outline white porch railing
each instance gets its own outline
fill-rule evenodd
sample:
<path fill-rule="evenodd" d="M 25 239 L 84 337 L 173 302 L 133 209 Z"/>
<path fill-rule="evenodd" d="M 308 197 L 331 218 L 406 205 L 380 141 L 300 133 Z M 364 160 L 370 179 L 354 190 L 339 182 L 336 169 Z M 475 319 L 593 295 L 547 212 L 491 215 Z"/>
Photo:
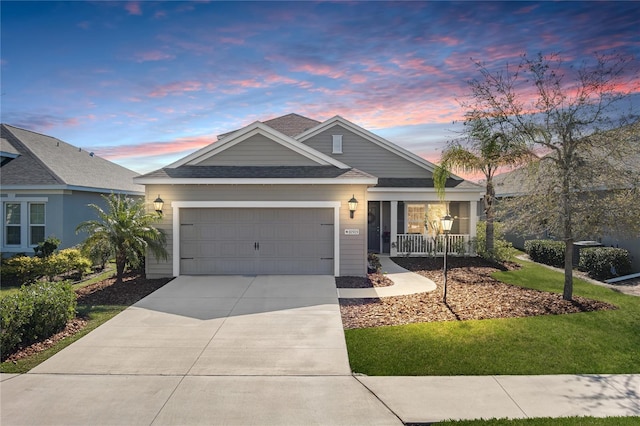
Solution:
<path fill-rule="evenodd" d="M 398 234 L 395 248 L 397 255 L 412 256 L 436 256 L 444 254 L 445 242 L 446 235 L 441 234 L 434 238 L 433 236 L 418 234 Z M 470 235 L 466 234 L 449 234 L 449 245 L 448 254 L 453 255 L 467 256 L 473 254 L 473 249 L 471 243 Z"/>

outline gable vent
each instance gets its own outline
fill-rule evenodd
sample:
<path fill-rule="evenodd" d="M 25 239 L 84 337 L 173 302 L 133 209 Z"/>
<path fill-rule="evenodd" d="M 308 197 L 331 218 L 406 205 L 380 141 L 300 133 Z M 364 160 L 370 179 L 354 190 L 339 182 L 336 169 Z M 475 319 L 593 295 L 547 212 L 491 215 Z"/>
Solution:
<path fill-rule="evenodd" d="M 343 142 L 342 137 L 343 139 L 343 135 L 332 135 L 332 153 L 335 154 L 342 154 L 343 152 L 342 148 Z"/>

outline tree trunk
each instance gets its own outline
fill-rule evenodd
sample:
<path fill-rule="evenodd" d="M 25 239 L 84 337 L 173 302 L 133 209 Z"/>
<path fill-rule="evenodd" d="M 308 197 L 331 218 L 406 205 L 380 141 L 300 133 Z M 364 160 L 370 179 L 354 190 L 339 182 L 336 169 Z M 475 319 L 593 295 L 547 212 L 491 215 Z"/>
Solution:
<path fill-rule="evenodd" d="M 570 201 L 570 188 L 568 175 L 569 173 L 565 170 L 563 185 L 562 201 L 563 215 L 564 238 L 565 246 L 564 273 L 564 279 L 563 300 L 572 301 L 573 283 L 572 271 L 573 267 L 573 244 L 572 219 Z"/>
<path fill-rule="evenodd" d="M 116 257 L 116 284 L 120 284 L 123 282 L 123 278 L 124 272 L 126 265 L 126 256 L 117 254 Z"/>
<path fill-rule="evenodd" d="M 494 214 L 493 203 L 495 196 L 495 191 L 493 185 L 492 179 L 487 179 L 487 184 L 486 193 L 484 197 L 484 203 L 486 219 L 485 241 L 486 247 L 485 247 L 487 255 L 494 259 Z"/>

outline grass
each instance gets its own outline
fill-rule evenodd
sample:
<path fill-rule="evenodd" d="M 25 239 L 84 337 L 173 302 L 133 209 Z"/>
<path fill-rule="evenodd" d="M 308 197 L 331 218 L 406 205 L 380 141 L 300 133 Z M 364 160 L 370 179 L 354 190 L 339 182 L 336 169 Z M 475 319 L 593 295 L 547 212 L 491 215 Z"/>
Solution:
<path fill-rule="evenodd" d="M 449 421 L 434 423 L 434 425 L 445 426 L 634 426 L 640 423 L 640 417 L 608 417 L 604 418 L 588 417 L 567 417 L 563 418 L 541 418 L 519 419 L 498 419 Z"/>
<path fill-rule="evenodd" d="M 618 306 L 618 310 L 564 315 L 455 322 L 423 323 L 399 326 L 349 330 L 345 331 L 352 371 L 369 375 L 509 375 L 572 374 L 619 374 L 640 372 L 640 298 L 623 294 L 575 278 L 574 294 L 611 303 Z M 562 292 L 563 274 L 530 262 L 522 262 L 522 268 L 516 271 L 496 272 L 493 277 L 503 282 L 546 291 Z"/>

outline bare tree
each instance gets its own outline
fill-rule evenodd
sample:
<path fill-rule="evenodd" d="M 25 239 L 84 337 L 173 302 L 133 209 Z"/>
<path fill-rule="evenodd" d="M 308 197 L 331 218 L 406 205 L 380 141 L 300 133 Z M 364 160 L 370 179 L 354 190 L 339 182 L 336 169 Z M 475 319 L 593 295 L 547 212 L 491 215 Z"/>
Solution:
<path fill-rule="evenodd" d="M 482 77 L 471 82 L 472 96 L 466 104 L 467 118 L 489 120 L 491 128 L 523 138 L 542 158 L 534 162 L 522 174 L 522 196 L 501 202 L 501 216 L 508 218 L 507 227 L 520 233 L 535 234 L 546 230 L 565 242 L 565 274 L 563 298 L 571 301 L 573 292 L 573 243 L 578 239 L 619 232 L 639 234 L 640 230 L 640 170 L 637 163 L 640 156 L 639 125 L 633 113 L 632 95 L 640 92 L 637 64 L 630 59 L 619 55 L 610 56 L 594 55 L 593 61 L 585 61 L 577 67 L 567 66 L 559 55 L 539 55 L 532 59 L 523 54 L 519 66 L 493 72 L 483 63 L 476 63 Z"/>

